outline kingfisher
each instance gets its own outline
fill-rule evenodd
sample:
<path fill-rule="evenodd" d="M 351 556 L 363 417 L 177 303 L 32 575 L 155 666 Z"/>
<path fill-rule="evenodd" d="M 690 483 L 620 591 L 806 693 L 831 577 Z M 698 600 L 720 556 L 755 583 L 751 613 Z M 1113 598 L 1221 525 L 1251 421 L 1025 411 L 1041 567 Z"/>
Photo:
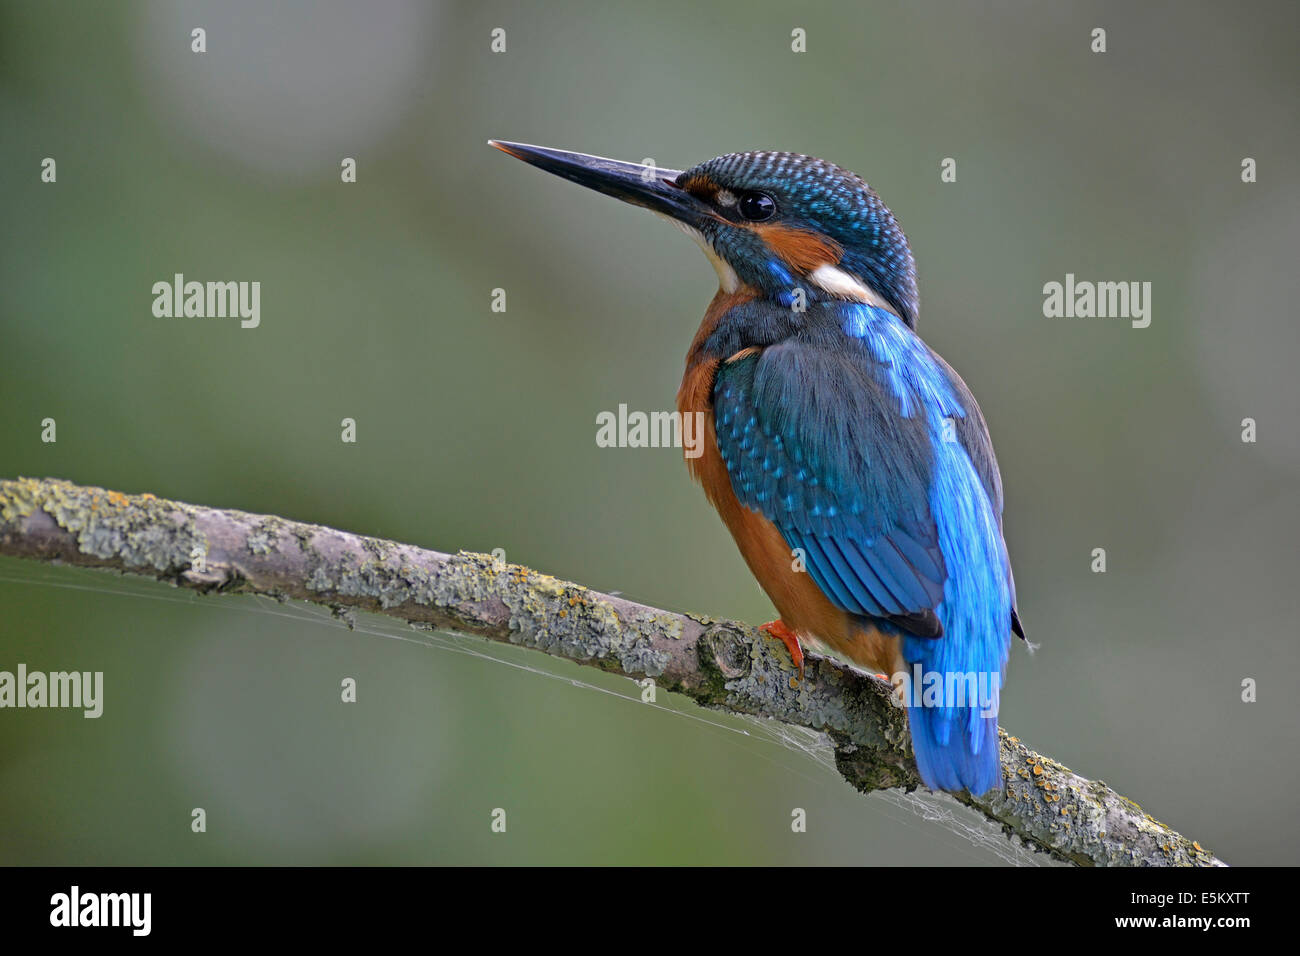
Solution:
<path fill-rule="evenodd" d="M 702 453 L 686 456 L 687 466 L 735 539 L 743 558 L 780 615 L 762 629 L 783 643 L 803 676 L 803 641 L 820 644 L 874 673 L 888 675 L 908 715 L 917 770 L 927 788 L 980 795 L 1001 784 L 996 707 L 1013 633 L 1024 639 L 1002 527 L 1003 489 L 988 429 L 974 397 L 957 372 L 919 337 L 916 269 L 908 241 L 893 214 L 862 177 L 829 162 L 799 153 L 759 151 L 726 154 L 682 171 L 545 147 L 492 140 L 488 144 L 538 168 L 651 211 L 675 224 L 699 244 L 716 271 L 720 285 L 690 346 L 676 404 L 679 414 L 702 414 Z"/>

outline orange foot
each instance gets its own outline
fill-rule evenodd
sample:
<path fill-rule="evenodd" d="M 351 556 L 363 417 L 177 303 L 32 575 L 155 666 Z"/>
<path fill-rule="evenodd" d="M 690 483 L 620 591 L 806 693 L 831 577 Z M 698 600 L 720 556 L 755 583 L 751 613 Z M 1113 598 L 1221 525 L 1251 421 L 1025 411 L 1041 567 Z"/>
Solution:
<path fill-rule="evenodd" d="M 804 678 L 804 655 L 797 634 L 786 625 L 781 619 L 761 625 L 760 629 L 781 641 L 789 651 L 793 664 L 798 668 L 800 680 Z"/>

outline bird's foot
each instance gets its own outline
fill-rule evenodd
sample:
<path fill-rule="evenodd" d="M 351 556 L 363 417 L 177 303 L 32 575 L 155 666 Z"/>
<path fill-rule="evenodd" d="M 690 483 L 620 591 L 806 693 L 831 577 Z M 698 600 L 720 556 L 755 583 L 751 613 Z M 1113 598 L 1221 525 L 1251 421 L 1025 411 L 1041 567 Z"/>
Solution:
<path fill-rule="evenodd" d="M 804 678 L 804 655 L 797 634 L 783 621 L 779 619 L 762 625 L 759 629 L 781 641 L 786 647 L 791 657 L 792 663 L 798 668 L 800 680 Z"/>

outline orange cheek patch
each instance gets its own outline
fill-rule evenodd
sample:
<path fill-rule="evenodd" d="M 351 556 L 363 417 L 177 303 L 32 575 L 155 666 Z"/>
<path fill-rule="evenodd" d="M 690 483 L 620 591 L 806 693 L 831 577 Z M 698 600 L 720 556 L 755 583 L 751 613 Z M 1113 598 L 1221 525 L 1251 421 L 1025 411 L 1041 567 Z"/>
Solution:
<path fill-rule="evenodd" d="M 771 225 L 756 225 L 751 227 L 772 251 L 787 264 L 800 272 L 809 273 L 826 264 L 838 264 L 842 255 L 842 247 L 833 240 L 805 230 L 775 224 Z"/>

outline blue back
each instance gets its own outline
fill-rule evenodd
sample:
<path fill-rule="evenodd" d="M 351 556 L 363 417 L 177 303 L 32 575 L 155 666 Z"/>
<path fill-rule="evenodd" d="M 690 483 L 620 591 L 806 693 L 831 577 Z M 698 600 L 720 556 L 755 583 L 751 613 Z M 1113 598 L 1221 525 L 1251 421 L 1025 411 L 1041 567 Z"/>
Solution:
<path fill-rule="evenodd" d="M 909 701 L 914 748 L 922 778 L 932 788 L 984 792 L 999 783 L 996 700 L 1010 643 L 1013 587 L 1001 529 L 1002 492 L 991 444 L 979 409 L 963 382 L 900 318 L 885 309 L 835 300 L 816 301 L 802 315 L 762 299 L 733 310 L 718 326 L 706 348 L 715 355 L 732 355 L 740 348 L 759 344 L 763 351 L 719 367 L 713 396 L 717 442 L 738 499 L 773 522 L 791 547 L 803 549 L 809 572 L 825 596 L 842 609 L 901 634 L 904 658 L 926 674 L 964 676 L 926 707 Z M 952 691 L 972 689 L 966 676 L 971 673 L 984 698 L 957 700 Z"/>

